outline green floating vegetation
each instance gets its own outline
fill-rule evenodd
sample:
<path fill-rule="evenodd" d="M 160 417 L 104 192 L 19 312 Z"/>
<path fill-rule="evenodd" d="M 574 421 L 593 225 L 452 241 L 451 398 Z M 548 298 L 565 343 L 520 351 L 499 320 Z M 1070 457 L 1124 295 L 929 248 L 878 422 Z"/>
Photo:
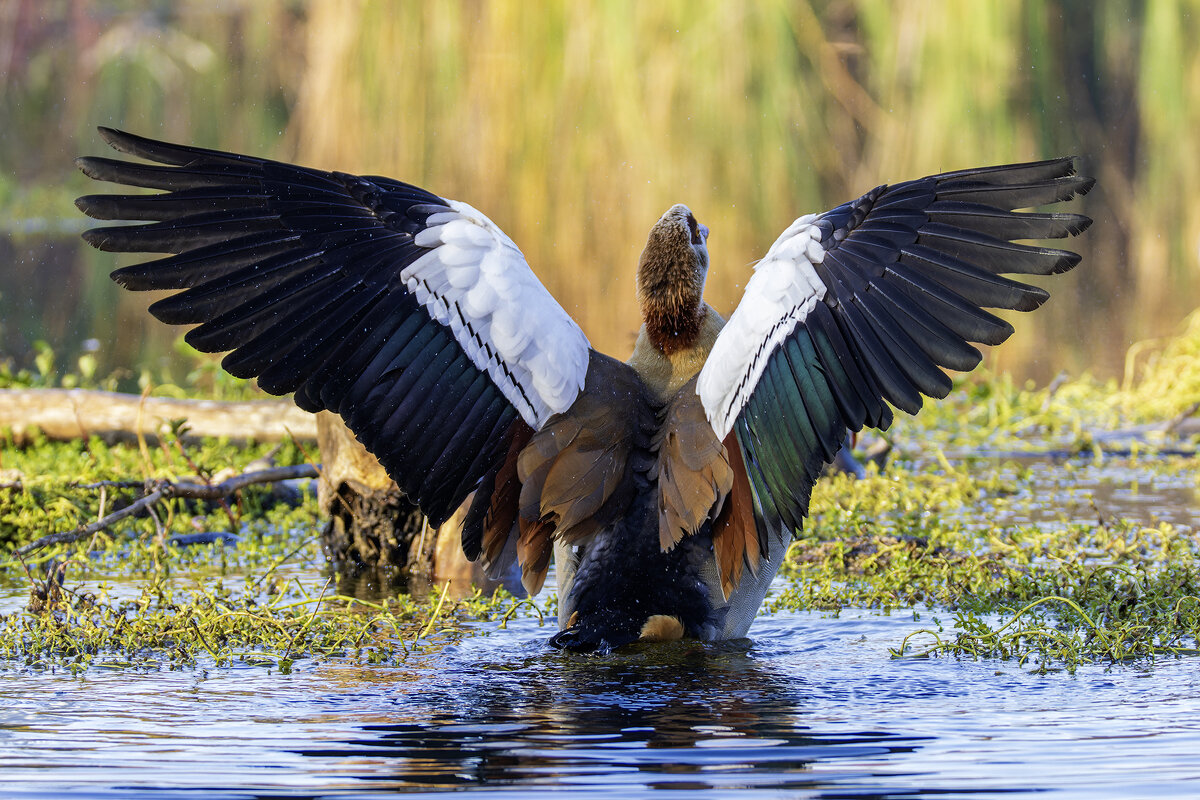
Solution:
<path fill-rule="evenodd" d="M 35 581 L 30 604 L 23 610 L 0 617 L 0 658 L 27 669 L 62 669 L 75 673 L 97 668 L 157 670 L 247 664 L 272 667 L 286 673 L 298 659 L 340 660 L 363 664 L 394 664 L 413 654 L 461 639 L 466 622 L 485 618 L 506 620 L 523 608 L 542 615 L 536 604 L 501 593 L 448 600 L 445 593 L 418 601 L 407 594 L 375 602 L 333 593 L 331 577 L 318 588 L 304 585 L 297 577 L 284 582 L 246 579 L 238 591 L 226 581 L 183 587 L 160 575 L 128 599 L 113 598 L 104 584 L 93 590 L 67 590 L 51 581 Z"/>
<path fill-rule="evenodd" d="M 1133 586 L 1121 585 L 1104 598 L 1103 609 L 1110 609 L 1113 603 L 1122 612 L 1096 621 L 1081 604 L 1065 596 L 1051 595 L 1029 602 L 1001 624 L 993 624 L 968 611 L 955 614 L 953 636 L 943 639 L 944 629 L 924 629 L 910 633 L 892 653 L 896 658 L 949 655 L 1018 660 L 1022 665 L 1034 659 L 1043 670 L 1059 664 L 1072 671 L 1083 662 L 1101 659 L 1116 662 L 1165 655 L 1200 655 L 1196 637 L 1200 629 L 1200 598 L 1195 594 L 1172 595 L 1151 590 L 1141 597 L 1128 591 L 1137 587 L 1136 580 Z M 1179 582 L 1196 587 L 1194 569 Z M 916 649 L 923 637 L 928 640 L 924 649 Z M 1167 582 L 1175 583 L 1174 575 Z"/>
<path fill-rule="evenodd" d="M 316 457 L 295 443 L 235 445 L 223 439 L 184 443 L 184 425 L 177 425 L 154 446 L 110 444 L 97 438 L 59 443 L 37 438 L 22 448 L 0 436 L 0 539 L 10 550 L 0 557 L 0 593 L 16 611 L 0 615 L 0 664 L 29 669 L 62 669 L 77 673 L 91 668 L 174 669 L 247 663 L 288 671 L 298 659 L 333 659 L 383 665 L 461 638 L 470 621 L 486 619 L 503 623 L 519 614 L 544 617 L 548 610 L 504 592 L 453 599 L 444 594 L 420 598 L 407 594 L 367 598 L 342 595 L 319 546 L 319 532 L 324 525 L 311 482 L 283 493 L 270 486 L 245 487 L 230 501 L 163 500 L 149 513 L 123 520 L 83 541 L 41 548 L 22 560 L 15 548 L 49 533 L 73 530 L 142 495 L 148 482 L 164 480 L 218 481 L 267 459 L 279 465 L 308 463 Z"/>
<path fill-rule="evenodd" d="M 176 436 L 167 435 L 155 446 L 109 444 L 97 438 L 67 442 L 53 442 L 36 438 L 29 446 L 17 447 L 0 432 L 0 544 L 20 545 L 52 532 L 68 531 L 91 522 L 140 495 L 144 482 L 185 477 L 201 482 L 240 472 L 253 463 L 269 457 L 274 464 L 285 465 L 309 463 L 316 457 L 295 443 L 236 445 L 226 440 L 209 439 L 197 445 L 186 445 Z M 165 502 L 157 514 L 127 521 L 101 535 L 120 538 L 157 537 L 208 532 L 283 529 L 305 526 L 315 529 L 320 524 L 314 494 L 303 485 L 284 498 L 269 486 L 243 490 L 235 501 L 202 503 L 181 498 Z M 0 574 L 14 565 L 0 555 Z"/>
<path fill-rule="evenodd" d="M 948 655 L 1034 662 L 1041 668 L 1075 668 L 1083 663 L 1200 654 L 1200 540 L 1164 522 L 1149 526 L 1107 518 L 1095 510 L 1095 523 L 1070 522 L 1065 509 L 1075 501 L 1065 497 L 1045 498 L 1044 506 L 1063 503 L 1059 519 L 1046 507 L 1029 509 L 1022 485 L 1023 471 L 974 464 L 975 476 L 960 470 L 929 469 L 928 464 L 893 464 L 885 477 L 875 474 L 860 482 L 839 478 L 825 481 L 814 494 L 812 518 L 803 538 L 792 547 L 783 569 L 789 585 L 771 603 L 773 609 L 836 611 L 848 607 L 878 609 L 882 612 L 911 611 L 918 620 L 922 609 L 933 613 L 936 627 L 913 631 L 892 653 L 897 657 Z M 994 519 L 1033 514 L 1049 516 L 1035 523 L 995 524 Z M 1199 465 L 1191 458 L 1174 464 L 1194 475 Z M 952 613 L 954 622 L 945 626 L 936 615 Z"/>
<path fill-rule="evenodd" d="M 1196 487 L 1200 458 L 1155 455 L 1161 445 L 1187 450 L 1187 439 L 1137 435 L 1110 446 L 1112 429 L 1189 411 L 1157 403 L 1166 374 L 1186 376 L 1200 322 L 1185 337 L 1158 350 L 1124 388 L 1083 379 L 1037 389 L 994 376 L 965 380 L 951 396 L 889 430 L 898 454 L 882 473 L 873 466 L 862 481 L 836 475 L 819 483 L 812 497 L 811 517 L 781 570 L 783 588 L 767 608 L 831 612 L 854 607 L 913 614 L 914 628 L 892 651 L 896 658 L 960 657 L 1011 660 L 1048 669 L 1200 654 L 1200 537 L 1165 522 L 1142 524 L 1111 517 L 1092 495 L 1096 481 L 1129 480 L 1130 493 L 1143 481 Z M 11 550 L 0 558 L 0 596 L 8 613 L 0 615 L 0 663 L 28 669 L 172 668 L 249 663 L 287 670 L 299 659 L 342 659 L 360 663 L 392 663 L 466 635 L 471 621 L 554 614 L 554 597 L 542 605 L 502 593 L 454 599 L 444 594 L 350 596 L 328 574 L 318 535 L 324 524 L 310 482 L 287 490 L 250 486 L 228 501 L 165 500 L 153 513 L 130 517 L 84 541 L 42 548 L 21 560 L 15 548 L 50 533 L 74 530 L 141 496 L 148 482 L 162 480 L 216 481 L 266 458 L 282 466 L 316 461 L 300 444 L 238 446 L 224 440 L 185 441 L 182 421 L 153 445 L 112 445 L 95 438 L 64 443 L 36 439 L 20 447 L 0 434 L 0 541 Z M 36 367 L 41 376 L 56 374 L 48 350 Z M 1025 451 L 1055 451 L 1055 461 L 1020 458 Z M 203 384 L 211 375 L 196 369 L 187 380 Z"/>

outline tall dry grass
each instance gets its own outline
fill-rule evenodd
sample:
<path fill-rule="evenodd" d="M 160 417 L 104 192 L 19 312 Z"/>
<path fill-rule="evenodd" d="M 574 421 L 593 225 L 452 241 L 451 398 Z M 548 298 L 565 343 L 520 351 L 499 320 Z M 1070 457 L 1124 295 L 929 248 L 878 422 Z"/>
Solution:
<path fill-rule="evenodd" d="M 732 3 L 657 2 L 392 4 L 378 0 L 316 0 L 310 6 L 306 70 L 289 136 L 294 152 L 315 163 L 396 174 L 477 205 L 514 236 L 537 271 L 601 349 L 623 354 L 637 326 L 631 272 L 648 227 L 673 202 L 687 202 L 713 230 L 710 299 L 722 311 L 734 307 L 751 265 L 792 217 L 846 200 L 878 183 L 964 166 L 1078 153 L 1103 185 L 1085 204 L 1099 224 L 1079 245 L 1089 259 L 1077 275 L 1048 283 L 1057 296 L 1046 310 L 1018 322 L 1018 335 L 994 355 L 995 366 L 1045 378 L 1062 368 L 1114 373 L 1129 341 L 1165 333 L 1198 302 L 1195 262 L 1200 223 L 1197 127 L 1200 5 L 1194 0 L 1083 2 L 1072 0 L 980 0 L 968 3 L 896 3 L 886 0 Z"/>
<path fill-rule="evenodd" d="M 710 300 L 723 312 L 733 308 L 754 262 L 792 217 L 849 199 L 881 182 L 972 165 L 1076 153 L 1102 183 L 1083 205 L 1098 223 L 1077 245 L 1087 260 L 1075 274 L 1047 282 L 1054 295 L 1047 308 L 1018 321 L 1015 339 L 991 356 L 994 366 L 1045 379 L 1061 368 L 1119 375 L 1125 348 L 1135 340 L 1169 334 L 1197 304 L 1200 203 L 1200 0 L 974 0 L 958 3 L 843 0 L 515 2 L 464 0 L 424 3 L 381 0 L 185 0 L 146 11 L 117 0 L 0 0 L 0 108 L 10 122 L 0 140 L 0 202 L 6 175 L 54 180 L 69 154 L 94 150 L 93 124 L 125 124 L 141 132 L 406 179 L 481 208 L 515 238 L 543 280 L 601 348 L 622 356 L 637 326 L 631 271 L 649 226 L 671 203 L 686 202 L 713 231 Z"/>

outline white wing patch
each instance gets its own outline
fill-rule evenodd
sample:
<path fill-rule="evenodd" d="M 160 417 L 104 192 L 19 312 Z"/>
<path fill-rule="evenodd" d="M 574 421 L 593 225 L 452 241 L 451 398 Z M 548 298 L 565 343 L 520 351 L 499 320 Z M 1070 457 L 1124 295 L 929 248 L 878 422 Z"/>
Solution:
<path fill-rule="evenodd" d="M 779 237 L 756 267 L 739 304 L 718 336 L 698 379 L 697 390 L 709 421 L 719 438 L 724 439 L 756 386 L 773 351 L 825 296 L 827 289 L 812 266 L 824 260 L 825 251 L 820 244 L 820 230 L 813 223 L 818 216 L 806 215 L 798 219 Z"/>
<path fill-rule="evenodd" d="M 418 246 L 431 249 L 403 270 L 400 277 L 434 320 L 448 327 L 475 366 L 487 374 L 528 424 L 537 429 L 553 414 L 565 411 L 583 388 L 590 344 L 579 327 L 538 280 L 513 241 L 483 214 L 467 204 L 450 200 L 452 210 L 431 215 L 414 240 Z"/>

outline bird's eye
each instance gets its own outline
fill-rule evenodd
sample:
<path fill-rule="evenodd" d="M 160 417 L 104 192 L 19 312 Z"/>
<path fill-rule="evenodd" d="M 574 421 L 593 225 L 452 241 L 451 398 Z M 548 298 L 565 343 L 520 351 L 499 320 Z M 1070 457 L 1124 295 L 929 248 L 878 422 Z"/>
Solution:
<path fill-rule="evenodd" d="M 703 226 L 699 225 L 693 214 L 688 214 L 687 221 L 690 232 L 690 238 L 691 244 L 696 245 L 703 243 L 703 234 L 702 236 Z"/>

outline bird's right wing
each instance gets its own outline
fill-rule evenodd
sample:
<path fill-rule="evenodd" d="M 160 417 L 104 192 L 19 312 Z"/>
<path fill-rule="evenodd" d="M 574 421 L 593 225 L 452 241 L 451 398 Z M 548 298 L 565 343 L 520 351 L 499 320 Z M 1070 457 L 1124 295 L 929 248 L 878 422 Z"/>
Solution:
<path fill-rule="evenodd" d="M 472 490 L 498 471 L 513 443 L 571 405 L 583 386 L 591 348 L 581 330 L 539 282 L 512 241 L 484 215 L 469 206 L 387 178 L 327 172 L 264 159 L 155 141 L 106 128 L 100 133 L 114 149 L 157 163 L 148 164 L 101 158 L 80 158 L 77 164 L 90 178 L 164 191 L 158 194 L 90 195 L 76 201 L 81 210 L 97 219 L 146 221 L 142 224 L 91 229 L 83 237 L 101 250 L 175 254 L 115 271 L 113 277 L 126 288 L 184 290 L 153 304 L 149 310 L 164 323 L 199 324 L 185 338 L 202 352 L 229 352 L 222 365 L 236 377 L 256 377 L 264 390 L 276 394 L 292 393 L 305 410 L 331 409 L 343 420 L 436 526 L 449 517 Z"/>
<path fill-rule="evenodd" d="M 717 339 L 698 380 L 697 391 L 716 439 L 724 442 L 736 467 L 744 466 L 760 530 L 742 530 L 737 537 L 763 536 L 763 531 L 798 531 L 807 510 L 811 490 L 823 467 L 841 448 L 847 429 L 886 428 L 892 420 L 891 406 L 916 414 L 924 397 L 945 397 L 952 384 L 943 369 L 971 370 L 982 357 L 971 343 L 1000 344 L 1013 330 L 984 307 L 1031 311 L 1049 297 L 1044 290 L 1004 277 L 999 273 L 1048 274 L 1069 271 L 1080 259 L 1070 251 L 1013 243 L 1022 239 L 1062 238 L 1083 232 L 1091 220 L 1078 214 L 1012 211 L 1065 200 L 1088 191 L 1095 181 L 1075 174 L 1072 158 L 1049 161 L 962 170 L 877 188 L 856 200 L 819 215 L 800 217 L 782 234 L 756 268 L 742 300 Z M 742 559 L 721 565 L 723 575 L 736 578 Z M 724 551 L 747 556 L 759 549 L 750 543 Z"/>

